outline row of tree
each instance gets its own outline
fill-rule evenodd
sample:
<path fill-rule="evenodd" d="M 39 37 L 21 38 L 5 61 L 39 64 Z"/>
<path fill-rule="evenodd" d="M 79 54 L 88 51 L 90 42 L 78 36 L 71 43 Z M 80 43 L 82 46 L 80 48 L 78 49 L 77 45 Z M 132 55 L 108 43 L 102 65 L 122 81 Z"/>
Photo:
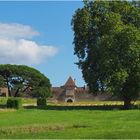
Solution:
<path fill-rule="evenodd" d="M 51 92 L 50 90 L 51 86 L 49 79 L 38 71 L 38 70 L 35 69 L 27 66 L 21 65 L 13 65 L 8 64 L 4 65 L 0 65 L 0 87 L 6 87 L 8 88 L 8 92 L 9 96 L 14 96 L 16 97 L 21 96 L 24 94 L 34 97 L 46 97 L 50 96 Z"/>
<path fill-rule="evenodd" d="M 82 71 L 83 77 L 90 89 L 93 93 L 100 92 L 110 92 L 124 100 L 124 104 L 127 109 L 131 105 L 131 100 L 135 100 L 139 97 L 140 89 L 140 1 L 87 1 L 85 0 L 83 8 L 77 10 L 74 15 L 72 21 L 72 25 L 74 33 L 74 40 L 73 42 L 75 46 L 74 50 L 79 59 L 77 64 Z"/>

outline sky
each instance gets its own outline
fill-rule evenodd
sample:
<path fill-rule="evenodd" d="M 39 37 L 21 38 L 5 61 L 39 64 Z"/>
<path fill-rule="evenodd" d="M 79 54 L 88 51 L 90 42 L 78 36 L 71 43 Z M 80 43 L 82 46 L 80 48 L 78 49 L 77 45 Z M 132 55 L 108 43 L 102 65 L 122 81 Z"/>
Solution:
<path fill-rule="evenodd" d="M 33 67 L 37 69 L 46 76 L 50 79 L 52 86 L 63 86 L 70 75 L 74 79 L 76 79 L 77 86 L 82 86 L 85 84 L 82 76 L 81 71 L 76 64 L 73 64 L 78 61 L 77 57 L 74 54 L 74 45 L 72 44 L 73 40 L 73 33 L 71 24 L 71 20 L 73 15 L 77 9 L 82 7 L 83 3 L 80 1 L 4 1 L 0 1 L 0 64 L 18 64 L 27 65 Z"/>

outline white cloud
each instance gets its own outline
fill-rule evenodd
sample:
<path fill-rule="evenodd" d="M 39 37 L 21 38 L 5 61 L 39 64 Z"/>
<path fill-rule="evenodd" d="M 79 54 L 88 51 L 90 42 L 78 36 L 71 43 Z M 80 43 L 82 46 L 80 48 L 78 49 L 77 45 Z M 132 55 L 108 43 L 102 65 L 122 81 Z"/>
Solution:
<path fill-rule="evenodd" d="M 27 38 L 31 38 L 36 35 L 38 35 L 40 34 L 36 31 L 32 29 L 33 28 L 27 25 L 17 24 L 16 23 L 12 24 L 4 24 L 0 23 L 0 63 L 3 64 L 7 63 L 14 64 L 23 64 L 27 65 L 34 64 L 39 64 L 48 59 L 48 57 L 50 57 L 54 56 L 57 52 L 57 48 L 52 46 L 44 45 L 40 45 L 34 41 L 32 40 L 27 40 Z"/>
<path fill-rule="evenodd" d="M 50 46 L 41 46 L 36 43 L 36 42 L 23 39 L 18 40 L 6 39 L 0 39 L 0 63 L 4 63 L 19 64 L 38 64 L 45 60 L 49 57 L 54 56 L 57 52 L 57 48 Z"/>
<path fill-rule="evenodd" d="M 31 27 L 31 26 L 19 24 L 17 23 L 8 23 L 10 24 L 6 23 L 0 23 L 0 37 L 3 38 L 32 38 L 34 36 L 39 35 L 39 32 L 38 32 Z"/>

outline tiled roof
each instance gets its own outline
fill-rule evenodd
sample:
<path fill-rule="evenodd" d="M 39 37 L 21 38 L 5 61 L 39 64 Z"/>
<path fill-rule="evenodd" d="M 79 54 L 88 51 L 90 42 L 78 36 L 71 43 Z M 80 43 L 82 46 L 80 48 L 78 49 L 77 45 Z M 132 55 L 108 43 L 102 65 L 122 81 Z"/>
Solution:
<path fill-rule="evenodd" d="M 76 87 L 75 83 L 71 77 L 71 75 L 67 81 L 64 86 L 67 87 Z"/>

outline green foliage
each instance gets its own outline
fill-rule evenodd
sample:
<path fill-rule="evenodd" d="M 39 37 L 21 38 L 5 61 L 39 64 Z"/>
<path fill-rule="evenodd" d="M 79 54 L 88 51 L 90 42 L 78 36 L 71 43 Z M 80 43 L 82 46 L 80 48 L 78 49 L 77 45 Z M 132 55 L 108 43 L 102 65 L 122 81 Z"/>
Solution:
<path fill-rule="evenodd" d="M 0 87 L 6 87 L 6 83 L 3 77 L 0 75 Z"/>
<path fill-rule="evenodd" d="M 4 97 L 0 97 L 0 105 L 6 105 L 7 103 L 7 99 L 9 98 Z"/>
<path fill-rule="evenodd" d="M 27 66 L 21 65 L 13 65 L 7 64 L 5 65 L 0 65 L 0 74 L 3 78 L 4 79 L 6 84 L 8 88 L 9 96 L 15 96 L 15 97 L 20 95 L 20 93 L 22 93 L 31 94 L 33 90 L 34 91 L 36 90 L 34 89 L 43 88 L 43 90 L 45 86 L 49 90 L 51 86 L 49 79 L 42 74 L 37 70 L 33 68 Z"/>
<path fill-rule="evenodd" d="M 7 103 L 7 108 L 11 108 L 20 109 L 22 108 L 22 99 L 20 98 L 8 98 Z"/>
<path fill-rule="evenodd" d="M 46 107 L 47 104 L 46 99 L 47 98 L 37 98 L 37 106 L 40 107 Z"/>
<path fill-rule="evenodd" d="M 140 90 L 140 23 L 140 7 L 139 2 L 121 1 L 86 1 L 84 7 L 80 9 L 78 9 L 74 15 L 72 20 L 72 24 L 74 32 L 74 41 L 75 49 L 74 47 L 75 53 L 79 59 L 78 66 L 81 68 L 83 76 L 91 91 L 94 92 L 103 91 L 112 92 L 117 95 L 124 100 L 126 104 L 130 104 L 131 100 L 135 100 L 138 98 Z"/>
<path fill-rule="evenodd" d="M 45 87 L 40 87 L 42 88 L 35 88 L 32 93 L 32 96 L 38 98 L 46 98 L 51 96 L 51 90 L 49 88 Z"/>

